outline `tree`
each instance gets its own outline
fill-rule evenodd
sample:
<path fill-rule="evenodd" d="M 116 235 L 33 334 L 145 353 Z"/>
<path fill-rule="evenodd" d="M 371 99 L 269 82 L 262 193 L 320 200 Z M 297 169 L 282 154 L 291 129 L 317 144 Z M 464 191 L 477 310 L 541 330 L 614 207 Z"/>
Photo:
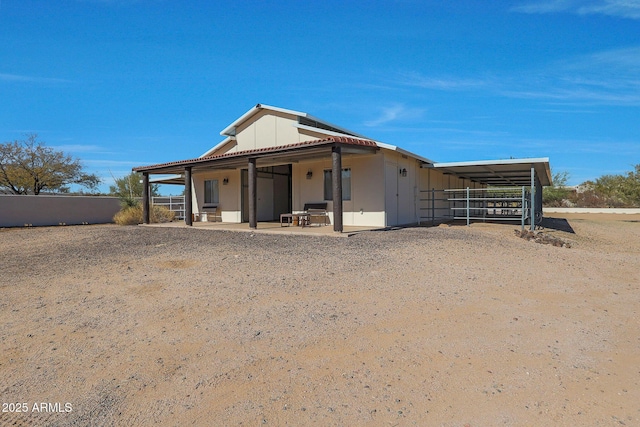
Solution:
<path fill-rule="evenodd" d="M 572 192 L 572 190 L 567 187 L 569 176 L 568 172 L 564 171 L 552 174 L 552 185 L 543 188 L 543 206 L 553 206 L 557 207 L 562 205 L 563 200 L 568 199 Z"/>
<path fill-rule="evenodd" d="M 68 185 L 75 183 L 94 190 L 101 181 L 96 175 L 85 173 L 79 160 L 47 146 L 39 140 L 37 134 L 27 134 L 25 140 L 17 140 L 0 144 L 0 192 L 12 194 L 33 194 L 38 195 L 43 190 L 65 193 L 69 191 Z"/>
<path fill-rule="evenodd" d="M 110 194 L 119 197 L 125 205 L 132 206 L 136 204 L 136 198 L 141 198 L 143 195 L 143 189 L 142 174 L 135 172 L 130 173 L 130 174 L 120 178 L 115 178 L 114 176 L 115 185 L 110 186 Z M 159 184 L 150 184 L 150 195 L 154 197 L 159 195 Z"/>
<path fill-rule="evenodd" d="M 594 184 L 594 190 L 605 197 L 608 205 L 615 207 L 636 207 L 640 206 L 640 163 L 634 166 L 634 170 L 622 175 L 604 175 L 597 179 Z"/>

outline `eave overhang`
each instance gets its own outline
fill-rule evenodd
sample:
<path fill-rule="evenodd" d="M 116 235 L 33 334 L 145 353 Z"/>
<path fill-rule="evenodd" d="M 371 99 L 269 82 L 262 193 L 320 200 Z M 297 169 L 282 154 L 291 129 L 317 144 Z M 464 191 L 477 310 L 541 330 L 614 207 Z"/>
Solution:
<path fill-rule="evenodd" d="M 454 175 L 458 177 L 492 186 L 527 186 L 531 185 L 531 169 L 533 168 L 536 176 L 542 186 L 548 186 L 552 184 L 552 181 L 549 162 L 549 158 L 524 158 L 520 159 L 492 160 L 463 162 L 435 163 L 431 165 L 425 165 L 422 167 L 431 167 L 445 173 Z"/>
<path fill-rule="evenodd" d="M 328 138 L 285 145 L 228 153 L 206 157 L 202 157 L 152 165 L 135 167 L 131 169 L 136 172 L 145 172 L 151 174 L 179 174 L 189 167 L 194 171 L 202 169 L 234 169 L 246 166 L 250 158 L 258 159 L 261 165 L 293 163 L 303 160 L 322 158 L 330 155 L 332 147 L 336 145 L 342 146 L 342 154 L 359 154 L 374 153 L 380 149 L 374 141 L 363 139 L 347 137 L 328 137 Z"/>

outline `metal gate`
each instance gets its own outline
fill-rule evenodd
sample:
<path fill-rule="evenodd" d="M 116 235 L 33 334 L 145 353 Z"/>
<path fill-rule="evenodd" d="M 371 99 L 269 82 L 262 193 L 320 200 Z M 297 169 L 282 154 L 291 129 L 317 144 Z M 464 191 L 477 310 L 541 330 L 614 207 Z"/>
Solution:
<path fill-rule="evenodd" d="M 526 224 L 531 224 L 531 194 L 527 187 L 473 188 L 421 191 L 420 206 L 420 223 L 430 221 L 434 223 L 449 220 L 465 220 L 468 226 L 473 221 L 507 221 L 520 222 L 523 230 Z M 533 214 L 536 218 L 535 224 L 539 224 L 542 218 L 542 213 L 540 209 Z"/>

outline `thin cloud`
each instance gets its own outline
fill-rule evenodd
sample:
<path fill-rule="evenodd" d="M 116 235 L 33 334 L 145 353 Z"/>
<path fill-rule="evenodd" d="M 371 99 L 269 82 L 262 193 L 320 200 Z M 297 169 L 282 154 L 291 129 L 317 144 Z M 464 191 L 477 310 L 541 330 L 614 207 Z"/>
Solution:
<path fill-rule="evenodd" d="M 620 17 L 630 19 L 640 19 L 640 0 L 593 0 L 589 1 L 567 0 L 551 0 L 539 2 L 523 4 L 510 9 L 515 12 L 538 14 L 563 12 L 584 15 L 599 14 L 603 15 Z"/>
<path fill-rule="evenodd" d="M 49 84 L 53 83 L 57 84 L 62 83 L 71 83 L 71 81 L 69 80 L 57 78 L 42 77 L 23 75 L 0 73 L 0 81 L 8 82 L 25 83 Z"/>
<path fill-rule="evenodd" d="M 518 81 L 514 81 L 501 91 L 505 96 L 527 98 L 539 98 L 562 102 L 613 105 L 640 105 L 640 47 L 632 47 L 607 51 L 581 56 L 551 64 L 546 69 L 540 70 Z"/>
<path fill-rule="evenodd" d="M 547 100 L 558 104 L 635 106 L 640 104 L 640 47 L 636 46 L 588 54 L 550 63 L 542 68 L 521 73 L 517 77 L 512 75 L 495 76 L 489 79 L 472 79 L 451 77 L 446 79 L 428 76 L 417 73 L 402 73 L 395 80 L 395 85 L 406 86 L 429 90 L 456 91 L 460 92 L 482 90 L 488 94 L 517 98 L 523 98 Z M 396 111 L 392 109 L 372 123 L 391 121 Z"/>
<path fill-rule="evenodd" d="M 452 77 L 444 78 L 442 77 L 426 76 L 416 72 L 400 74 L 396 82 L 397 83 L 403 85 L 428 89 L 447 91 L 456 90 L 465 90 L 484 87 L 489 83 L 485 80 Z"/>
<path fill-rule="evenodd" d="M 553 0 L 551 1 L 547 1 L 532 3 L 525 4 L 513 7 L 511 10 L 514 12 L 528 13 L 533 14 L 552 13 L 565 11 L 569 9 L 574 5 L 575 1 L 571 0 Z"/>
<path fill-rule="evenodd" d="M 372 127 L 376 127 L 400 120 L 410 120 L 418 118 L 423 114 L 423 109 L 408 108 L 400 104 L 389 107 L 383 108 L 381 114 L 375 119 L 365 122 L 365 126 Z"/>
<path fill-rule="evenodd" d="M 126 161 L 113 160 L 91 159 L 83 159 L 82 163 L 89 165 L 93 167 L 109 167 L 113 166 L 124 167 L 130 166 L 131 167 L 139 166 L 145 164 L 149 164 L 149 162 L 139 161 L 132 161 L 124 160 Z"/>
<path fill-rule="evenodd" d="M 78 153 L 101 153 L 105 152 L 104 148 L 96 145 L 69 144 L 65 144 L 67 145 L 62 145 L 52 146 L 54 149 L 65 152 Z"/>

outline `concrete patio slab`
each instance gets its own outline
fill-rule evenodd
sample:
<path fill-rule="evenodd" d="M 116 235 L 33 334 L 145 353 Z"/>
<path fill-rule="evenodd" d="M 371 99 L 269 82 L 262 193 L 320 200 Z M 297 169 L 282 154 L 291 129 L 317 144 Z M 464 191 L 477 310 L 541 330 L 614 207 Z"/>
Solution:
<path fill-rule="evenodd" d="M 280 222 L 259 222 L 256 229 L 250 229 L 248 223 L 203 222 L 193 222 L 193 226 L 187 226 L 183 221 L 176 221 L 167 223 L 142 224 L 142 226 L 149 227 L 191 228 L 206 230 L 217 230 L 243 232 L 260 233 L 290 235 L 323 236 L 342 237 L 347 237 L 367 231 L 381 230 L 385 228 L 375 227 L 351 226 L 343 226 L 343 233 L 333 232 L 333 225 L 321 226 L 309 226 L 305 227 L 295 226 L 281 226 Z"/>

